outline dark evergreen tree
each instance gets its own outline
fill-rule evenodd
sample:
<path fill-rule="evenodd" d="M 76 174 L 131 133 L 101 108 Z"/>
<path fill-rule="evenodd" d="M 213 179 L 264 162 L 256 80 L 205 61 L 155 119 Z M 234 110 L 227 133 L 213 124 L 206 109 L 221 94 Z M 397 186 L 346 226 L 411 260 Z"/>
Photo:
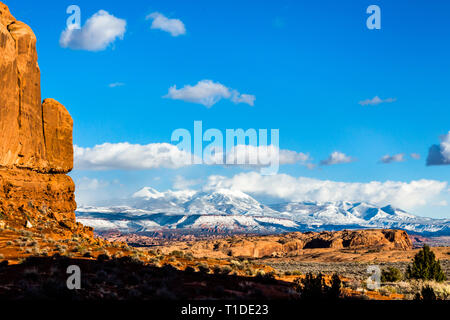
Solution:
<path fill-rule="evenodd" d="M 436 260 L 435 255 L 428 245 L 424 245 L 424 246 L 415 256 L 413 260 L 411 265 L 407 267 L 406 277 L 409 279 L 434 280 L 439 282 L 446 281 L 446 276 L 442 270 L 441 266 L 438 260 Z"/>

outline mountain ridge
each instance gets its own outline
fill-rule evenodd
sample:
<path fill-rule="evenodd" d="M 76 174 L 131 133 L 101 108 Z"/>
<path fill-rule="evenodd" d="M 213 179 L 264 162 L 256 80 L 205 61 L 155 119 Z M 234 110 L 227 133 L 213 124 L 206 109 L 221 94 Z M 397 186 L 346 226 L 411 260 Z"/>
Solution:
<path fill-rule="evenodd" d="M 450 233 L 450 220 L 419 217 L 391 205 L 379 206 L 370 203 L 342 201 L 334 202 L 288 202 L 266 205 L 261 203 L 249 195 L 240 191 L 221 188 L 201 191 L 185 190 L 160 192 L 150 187 L 146 187 L 133 194 L 130 198 L 122 201 L 120 205 L 101 207 L 81 207 L 76 211 L 79 221 L 101 232 L 115 230 L 128 233 L 151 232 L 161 230 L 211 231 L 233 233 L 274 233 L 298 231 L 308 231 L 379 228 L 403 229 L 411 233 L 445 235 Z"/>

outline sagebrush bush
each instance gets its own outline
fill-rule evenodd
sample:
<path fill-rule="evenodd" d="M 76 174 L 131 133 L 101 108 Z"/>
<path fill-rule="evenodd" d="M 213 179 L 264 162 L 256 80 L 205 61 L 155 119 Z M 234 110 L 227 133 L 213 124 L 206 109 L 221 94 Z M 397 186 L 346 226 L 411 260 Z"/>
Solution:
<path fill-rule="evenodd" d="M 397 282 L 402 280 L 403 278 L 402 272 L 398 269 L 394 267 L 389 267 L 386 269 L 382 270 L 381 279 L 382 282 Z"/>

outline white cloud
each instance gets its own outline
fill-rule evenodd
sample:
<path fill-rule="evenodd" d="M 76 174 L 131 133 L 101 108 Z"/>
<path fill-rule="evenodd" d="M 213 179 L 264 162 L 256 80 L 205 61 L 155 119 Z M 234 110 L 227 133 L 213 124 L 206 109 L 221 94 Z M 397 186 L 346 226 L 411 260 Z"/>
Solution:
<path fill-rule="evenodd" d="M 173 188 L 176 190 L 182 190 L 191 188 L 193 186 L 200 185 L 198 184 L 202 183 L 202 179 L 187 179 L 182 176 L 178 175 L 175 178 L 173 185 Z"/>
<path fill-rule="evenodd" d="M 186 33 L 186 29 L 184 24 L 181 20 L 177 19 L 170 19 L 158 12 L 153 12 L 146 17 L 146 20 L 153 19 L 151 29 L 158 29 L 169 33 L 175 37 L 180 35 L 184 35 Z"/>
<path fill-rule="evenodd" d="M 76 187 L 77 191 L 94 191 L 99 189 L 108 185 L 108 183 L 104 181 L 99 180 L 95 178 L 81 177 L 83 178 L 78 179 L 77 182 Z"/>
<path fill-rule="evenodd" d="M 162 168 L 175 169 L 192 165 L 199 162 L 194 162 L 195 158 L 193 154 L 180 150 L 177 146 L 167 143 L 156 143 L 145 145 L 131 144 L 126 143 L 106 143 L 89 148 L 85 148 L 74 145 L 74 157 L 75 169 L 99 171 L 104 170 L 142 170 Z M 311 168 L 310 158 L 309 154 L 285 149 L 280 149 L 272 145 L 266 146 L 259 146 L 239 145 L 233 147 L 230 151 L 225 154 L 222 149 L 217 150 L 211 155 L 204 154 L 203 165 L 236 165 L 261 166 L 263 167 L 276 164 L 282 165 L 287 164 L 300 164 Z"/>
<path fill-rule="evenodd" d="M 110 88 L 121 87 L 121 86 L 125 86 L 125 83 L 119 82 L 114 82 L 116 83 L 112 83 L 108 85 Z"/>
<path fill-rule="evenodd" d="M 110 187 L 119 185 L 119 182 L 115 181 L 110 182 L 95 178 L 82 177 L 80 178 L 75 178 L 75 187 L 76 185 L 75 193 L 76 201 L 79 206 L 93 204 L 100 200 L 110 199 L 112 196 L 111 192 L 109 192 Z"/>
<path fill-rule="evenodd" d="M 405 161 L 405 154 L 401 153 L 401 154 L 392 155 L 387 155 L 383 156 L 380 160 L 381 163 L 389 164 L 390 163 L 397 162 L 401 162 Z"/>
<path fill-rule="evenodd" d="M 418 160 L 421 158 L 421 155 L 417 153 L 411 153 L 410 155 L 413 159 Z"/>
<path fill-rule="evenodd" d="M 86 21 L 85 25 L 80 29 L 76 29 L 75 27 L 67 27 L 62 33 L 60 39 L 60 45 L 65 48 L 77 49 L 77 50 L 100 51 L 105 49 L 118 38 L 122 40 L 126 30 L 126 21 L 115 17 L 104 10 L 100 10 Z"/>
<path fill-rule="evenodd" d="M 267 165 L 274 161 L 277 157 L 280 165 L 287 164 L 292 164 L 299 163 L 306 164 L 307 161 L 311 160 L 309 155 L 304 153 L 284 149 L 280 149 L 274 145 L 264 146 L 239 145 L 232 148 L 226 155 L 226 163 L 231 164 L 235 163 L 242 164 L 263 165 Z"/>
<path fill-rule="evenodd" d="M 354 161 L 356 160 L 349 156 L 348 156 L 341 152 L 337 151 L 336 151 L 331 154 L 330 155 L 326 160 L 323 160 L 319 163 L 322 165 L 332 165 L 345 163 L 349 163 Z"/>
<path fill-rule="evenodd" d="M 372 105 L 378 105 L 384 103 L 391 103 L 396 101 L 397 100 L 396 98 L 392 98 L 382 99 L 377 96 L 373 97 L 375 98 L 364 100 L 359 102 L 359 104 L 363 106 Z"/>
<path fill-rule="evenodd" d="M 281 174 L 265 176 L 255 172 L 241 173 L 229 178 L 221 176 L 209 176 L 205 189 L 220 187 L 235 189 L 256 196 L 275 198 L 285 201 L 315 201 L 319 202 L 336 201 L 369 202 L 378 205 L 384 205 L 391 204 L 407 210 L 417 207 L 433 203 L 435 198 L 441 194 L 447 187 L 447 182 L 421 179 L 409 182 L 389 181 L 384 182 L 374 181 L 366 183 L 352 182 L 339 182 L 302 177 L 297 178 L 286 174 Z"/>
<path fill-rule="evenodd" d="M 428 166 L 435 165 L 450 165 L 450 130 L 447 134 L 440 137 L 441 143 L 438 145 L 433 145 L 430 147 L 427 159 L 427 164 Z"/>
<path fill-rule="evenodd" d="M 229 99 L 234 103 L 245 103 L 253 106 L 256 98 L 252 95 L 246 94 L 241 94 L 237 91 L 229 88 L 220 83 L 209 80 L 201 80 L 195 86 L 187 85 L 180 89 L 175 86 L 170 87 L 168 94 L 163 98 L 169 98 L 175 100 L 181 100 L 187 102 L 202 104 L 207 107 L 211 107 L 222 99 Z"/>
<path fill-rule="evenodd" d="M 240 103 L 245 103 L 251 106 L 254 106 L 254 102 L 256 99 L 257 98 L 253 95 L 245 94 L 240 94 L 238 91 L 234 90 L 233 89 L 231 97 L 231 101 L 237 104 Z"/>
<path fill-rule="evenodd" d="M 164 143 L 158 143 L 143 145 L 124 143 L 117 143 L 115 144 L 107 143 L 90 148 L 84 148 L 74 145 L 74 160 L 76 169 L 87 170 L 138 170 L 160 168 L 170 168 L 174 169 L 189 165 L 192 161 L 191 154 L 182 151 L 172 144 Z"/>

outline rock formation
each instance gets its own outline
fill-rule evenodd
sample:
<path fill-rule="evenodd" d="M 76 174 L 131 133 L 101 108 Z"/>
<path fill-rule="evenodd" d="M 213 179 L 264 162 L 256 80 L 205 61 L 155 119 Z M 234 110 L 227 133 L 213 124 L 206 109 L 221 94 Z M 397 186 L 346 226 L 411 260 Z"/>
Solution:
<path fill-rule="evenodd" d="M 75 213 L 76 205 L 74 195 L 75 187 L 71 178 L 66 174 L 73 169 L 72 119 L 65 107 L 53 99 L 47 99 L 41 104 L 40 71 L 37 60 L 36 37 L 30 27 L 14 18 L 10 13 L 8 7 L 0 2 L 0 217 L 10 225 L 31 228 L 47 228 L 49 232 L 67 236 L 73 233 L 83 233 L 91 236 L 93 230 L 75 222 Z"/>
<path fill-rule="evenodd" d="M 305 250 L 312 249 L 328 248 L 337 249 L 369 249 L 382 251 L 389 250 L 408 250 L 412 249 L 412 243 L 407 233 L 402 230 L 374 229 L 366 230 L 347 230 L 331 232 L 326 231 L 322 232 L 309 232 L 303 233 L 299 232 L 289 233 L 281 235 L 255 236 L 249 237 L 237 236 L 226 239 L 199 241 L 194 243 L 191 249 L 194 253 L 199 252 L 207 256 L 214 255 L 214 253 L 225 254 L 226 256 L 239 257 L 249 257 L 258 258 L 274 256 L 275 257 L 283 257 L 301 255 Z"/>

